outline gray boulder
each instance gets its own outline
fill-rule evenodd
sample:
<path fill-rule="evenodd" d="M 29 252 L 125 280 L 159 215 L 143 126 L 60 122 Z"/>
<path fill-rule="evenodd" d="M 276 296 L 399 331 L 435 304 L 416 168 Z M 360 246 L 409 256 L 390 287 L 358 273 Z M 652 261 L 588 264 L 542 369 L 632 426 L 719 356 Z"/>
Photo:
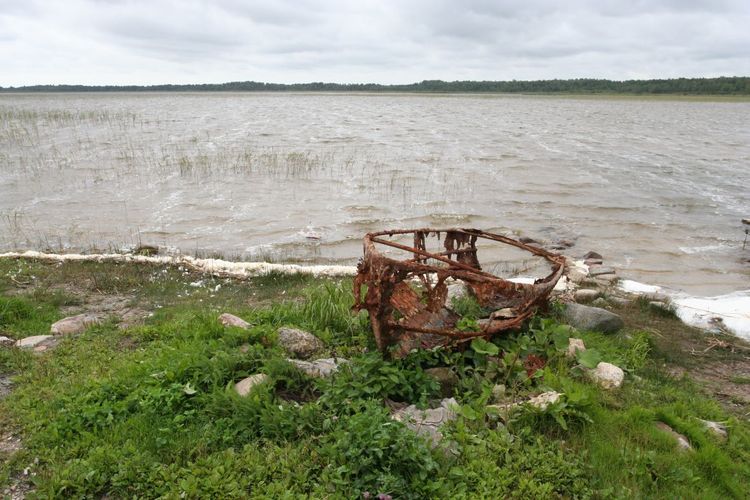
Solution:
<path fill-rule="evenodd" d="M 457 406 L 456 400 L 452 398 L 441 400 L 440 407 L 423 410 L 418 409 L 415 405 L 411 405 L 396 411 L 392 414 L 392 419 L 405 423 L 408 428 L 419 434 L 428 437 L 436 445 L 442 438 L 442 434 L 440 431 L 440 426 L 445 423 L 455 419 L 457 415 L 454 408 Z"/>
<path fill-rule="evenodd" d="M 618 315 L 606 310 L 574 303 L 570 303 L 566 305 L 563 315 L 566 321 L 572 326 L 580 330 L 598 331 L 604 333 L 614 333 L 621 329 L 624 325 L 623 320 Z"/>
<path fill-rule="evenodd" d="M 278 329 L 278 341 L 281 346 L 290 353 L 302 358 L 307 358 L 315 352 L 319 350 L 323 349 L 324 345 L 320 339 L 308 332 L 293 328 L 283 327 Z"/>

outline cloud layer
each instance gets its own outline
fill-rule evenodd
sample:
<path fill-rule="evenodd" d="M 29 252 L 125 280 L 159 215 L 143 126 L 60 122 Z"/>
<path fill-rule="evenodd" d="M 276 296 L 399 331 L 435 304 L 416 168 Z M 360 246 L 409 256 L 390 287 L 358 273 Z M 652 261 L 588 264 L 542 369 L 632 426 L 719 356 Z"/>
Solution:
<path fill-rule="evenodd" d="M 640 0 L 498 1 L 398 0 L 324 1 L 300 0 L 249 1 L 235 0 L 68 0 L 64 1 L 0 0 L 0 85 L 57 84 L 130 84 L 197 83 L 251 80 L 285 83 L 319 81 L 347 83 L 409 83 L 425 79 L 494 80 L 594 77 L 615 79 L 750 75 L 750 3 L 746 0 Z"/>

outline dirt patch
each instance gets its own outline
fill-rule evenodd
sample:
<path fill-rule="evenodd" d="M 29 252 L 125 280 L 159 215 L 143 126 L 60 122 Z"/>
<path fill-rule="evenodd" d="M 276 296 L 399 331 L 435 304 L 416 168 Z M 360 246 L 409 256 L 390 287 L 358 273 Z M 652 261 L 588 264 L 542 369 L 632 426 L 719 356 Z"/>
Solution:
<path fill-rule="evenodd" d="M 676 378 L 686 376 L 698 383 L 721 402 L 726 409 L 734 413 L 746 414 L 750 409 L 750 343 L 733 335 L 713 333 L 688 326 L 675 317 L 660 315 L 633 304 L 628 306 L 615 309 L 624 319 L 628 329 L 647 331 L 651 337 L 656 353 L 663 358 L 667 372 Z"/>
<path fill-rule="evenodd" d="M 94 293 L 92 294 L 78 294 L 74 295 L 80 300 L 81 305 L 71 306 L 65 306 L 61 308 L 62 314 L 68 316 L 84 312 L 101 318 L 116 317 L 120 319 L 119 328 L 124 329 L 143 323 L 150 313 L 146 310 L 138 305 L 134 305 L 136 299 L 131 295 L 124 295 L 98 294 Z"/>
<path fill-rule="evenodd" d="M 0 374 L 0 400 L 4 399 L 11 392 L 13 384 L 11 380 L 11 375 L 7 374 Z"/>

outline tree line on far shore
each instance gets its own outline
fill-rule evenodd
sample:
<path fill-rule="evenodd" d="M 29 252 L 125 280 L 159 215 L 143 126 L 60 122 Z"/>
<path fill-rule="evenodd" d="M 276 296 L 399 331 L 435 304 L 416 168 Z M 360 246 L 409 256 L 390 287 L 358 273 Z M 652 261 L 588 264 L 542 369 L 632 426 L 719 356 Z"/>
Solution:
<path fill-rule="evenodd" d="M 386 85 L 373 83 L 363 84 L 350 84 L 315 82 L 290 84 L 268 83 L 249 81 L 207 84 L 122 85 L 91 86 L 87 85 L 36 85 L 16 87 L 0 87 L 0 92 L 116 92 L 167 91 L 187 92 L 202 91 L 297 92 L 303 91 L 326 92 L 413 92 L 436 93 L 514 93 L 577 94 L 688 95 L 750 95 L 750 77 L 719 77 L 715 78 L 685 78 L 619 81 L 602 79 L 563 79 L 527 81 L 516 80 L 508 81 L 457 81 L 425 80 L 419 83 Z"/>

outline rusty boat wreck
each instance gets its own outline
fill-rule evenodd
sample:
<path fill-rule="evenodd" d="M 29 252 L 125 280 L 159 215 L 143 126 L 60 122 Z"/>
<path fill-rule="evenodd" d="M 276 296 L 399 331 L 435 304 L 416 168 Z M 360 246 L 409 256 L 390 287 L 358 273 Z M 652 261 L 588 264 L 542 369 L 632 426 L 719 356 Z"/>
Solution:
<path fill-rule="evenodd" d="M 565 257 L 505 236 L 476 229 L 441 229 L 426 228 L 368 233 L 364 238 L 364 257 L 360 262 L 354 284 L 355 310 L 368 310 L 376 343 L 382 353 L 401 358 L 414 349 L 426 349 L 469 341 L 478 337 L 489 338 L 502 332 L 519 327 L 541 306 L 546 305 L 549 295 L 565 271 Z M 480 264 L 478 243 L 508 245 L 545 260 L 551 269 L 550 273 L 529 283 L 510 281 L 483 270 Z M 467 328 L 449 300 L 449 289 L 457 286 L 472 296 L 481 307 L 492 312 Z M 438 246 L 438 250 L 428 250 L 427 243 Z M 413 241 L 407 241 L 411 234 Z"/>

